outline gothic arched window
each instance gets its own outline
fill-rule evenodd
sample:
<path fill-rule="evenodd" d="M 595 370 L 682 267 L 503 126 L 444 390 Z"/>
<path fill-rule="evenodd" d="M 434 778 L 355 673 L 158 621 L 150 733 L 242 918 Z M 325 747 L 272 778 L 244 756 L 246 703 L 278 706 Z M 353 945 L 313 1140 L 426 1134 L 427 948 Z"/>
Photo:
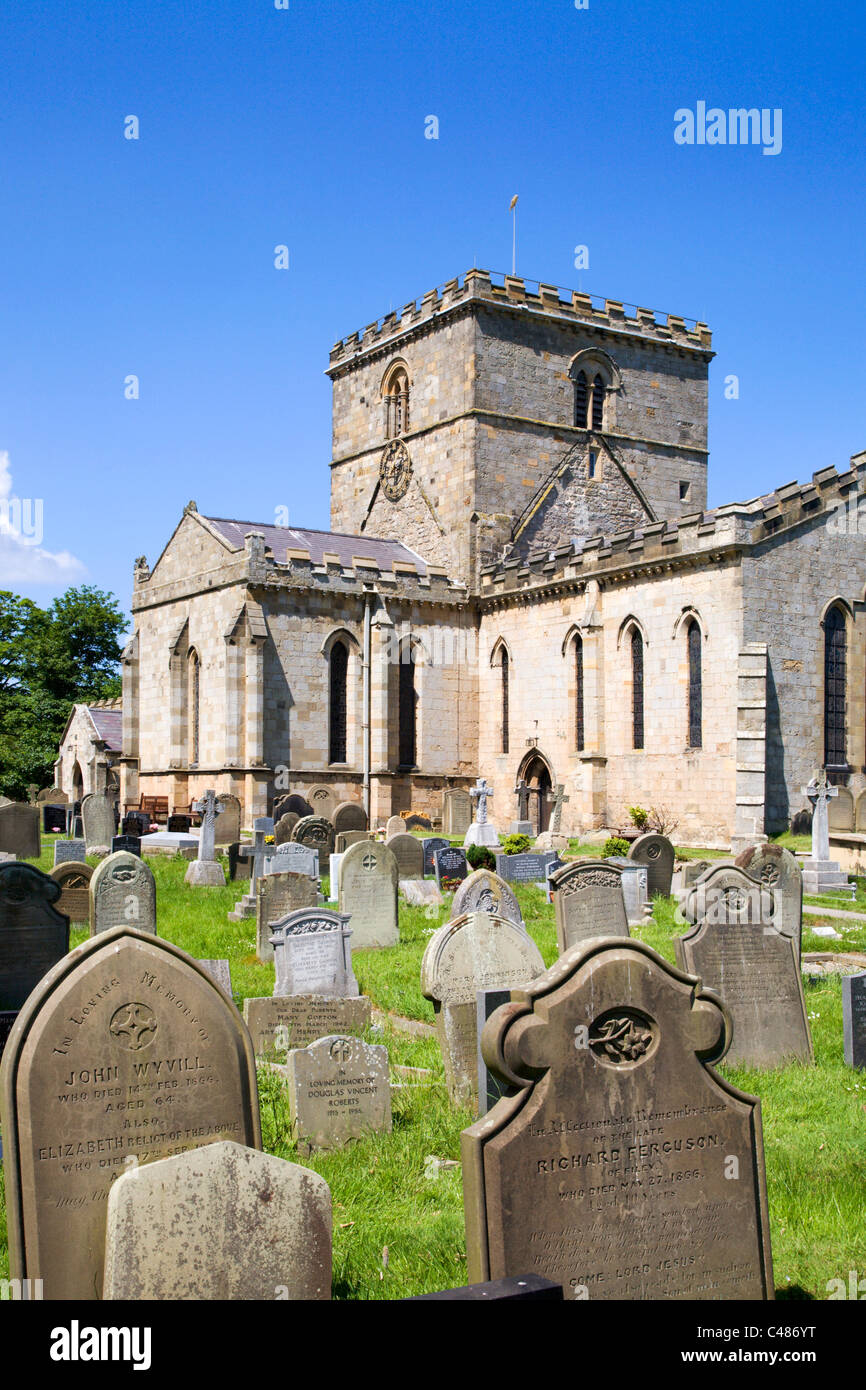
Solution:
<path fill-rule="evenodd" d="M 331 648 L 329 660 L 329 762 L 334 763 L 345 763 L 347 754 L 347 687 L 348 653 L 346 645 L 338 639 Z"/>
<path fill-rule="evenodd" d="M 695 748 L 702 748 L 702 677 L 701 654 L 701 631 L 698 623 L 693 620 L 687 626 L 688 669 L 689 675 L 688 698 L 688 746 Z"/>
<path fill-rule="evenodd" d="M 584 750 L 585 742 L 584 713 L 584 678 L 583 655 L 583 641 L 580 635 L 576 635 L 574 640 L 575 682 L 575 748 L 579 752 Z"/>
<path fill-rule="evenodd" d="M 199 760 L 200 734 L 199 720 L 200 714 L 200 660 L 195 649 L 191 648 L 188 654 L 188 722 L 189 744 L 188 756 L 190 765 L 197 765 Z"/>
<path fill-rule="evenodd" d="M 382 391 L 385 408 L 385 439 L 397 438 L 409 430 L 409 381 L 407 369 L 402 363 L 396 363 L 386 376 Z"/>
<path fill-rule="evenodd" d="M 644 746 L 644 653 L 642 636 L 638 630 L 634 627 L 631 638 L 632 684 L 632 720 L 633 748 L 640 751 Z"/>
<path fill-rule="evenodd" d="M 574 422 L 576 427 L 586 428 L 588 421 L 588 406 L 589 394 L 586 373 L 581 370 L 575 379 L 575 403 Z"/>
<path fill-rule="evenodd" d="M 410 644 L 406 642 L 402 650 L 399 672 L 399 766 L 404 767 L 414 767 L 417 763 L 417 707 L 418 699 L 415 682 L 416 678 L 415 664 L 413 658 L 415 654 Z"/>
<path fill-rule="evenodd" d="M 847 638 L 845 614 L 835 604 L 829 611 L 824 621 L 825 651 L 825 684 L 824 717 L 825 766 L 847 766 L 846 714 Z"/>

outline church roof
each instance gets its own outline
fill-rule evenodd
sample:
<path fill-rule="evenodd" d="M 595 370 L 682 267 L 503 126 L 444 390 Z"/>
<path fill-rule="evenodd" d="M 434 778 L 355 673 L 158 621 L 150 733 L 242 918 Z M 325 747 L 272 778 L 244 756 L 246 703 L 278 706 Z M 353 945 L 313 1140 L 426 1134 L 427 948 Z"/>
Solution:
<path fill-rule="evenodd" d="M 204 517 L 205 521 L 234 549 L 243 550 L 245 535 L 251 532 L 261 532 L 277 563 L 286 563 L 289 550 L 308 551 L 312 564 L 323 564 L 326 557 L 334 557 L 344 568 L 352 568 L 356 558 L 370 559 L 382 570 L 391 570 L 394 561 L 414 566 L 420 576 L 427 573 L 427 564 L 419 555 L 398 541 L 311 529 L 292 528 L 254 522 L 220 518 Z"/>
<path fill-rule="evenodd" d="M 122 751 L 122 708 L 111 709 L 88 706 L 88 712 L 99 736 L 110 751 Z"/>

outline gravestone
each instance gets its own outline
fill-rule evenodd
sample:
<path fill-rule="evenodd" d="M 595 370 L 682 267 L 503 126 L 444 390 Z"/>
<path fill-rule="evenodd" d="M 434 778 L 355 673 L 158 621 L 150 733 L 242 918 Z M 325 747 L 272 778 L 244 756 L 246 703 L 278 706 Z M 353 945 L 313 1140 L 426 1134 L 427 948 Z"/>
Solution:
<path fill-rule="evenodd" d="M 316 818 L 325 819 L 333 827 L 333 817 L 337 807 L 340 803 L 340 799 L 334 788 L 325 784 L 315 784 L 306 791 L 306 798 L 312 810 L 312 815 Z"/>
<path fill-rule="evenodd" d="M 309 845 L 294 841 L 289 841 L 276 846 L 273 853 L 265 855 L 264 874 L 284 872 L 302 873 L 318 880 L 320 871 L 318 850 Z"/>
<path fill-rule="evenodd" d="M 388 820 L 386 826 L 386 840 L 390 840 L 394 836 L 405 833 L 405 821 L 400 815 L 392 815 Z"/>
<path fill-rule="evenodd" d="M 352 950 L 388 947 L 399 943 L 398 916 L 398 868 L 396 859 L 386 844 L 373 841 L 364 841 L 350 847 L 343 856 L 340 873 L 339 896 L 340 911 L 351 916 L 353 933 Z"/>
<path fill-rule="evenodd" d="M 622 870 L 622 889 L 627 919 L 629 924 L 642 922 L 647 914 L 649 904 L 648 885 L 648 869 L 627 857 L 612 856 L 604 861 Z"/>
<path fill-rule="evenodd" d="M 397 860 L 399 875 L 400 880 L 423 878 L 423 866 L 424 854 L 420 840 L 407 833 L 400 833 L 389 838 L 387 842 L 389 848 Z"/>
<path fill-rule="evenodd" d="M 90 916 L 90 884 L 94 871 L 93 867 L 85 863 L 74 861 L 56 865 L 49 875 L 60 887 L 60 897 L 55 905 L 57 911 L 68 918 L 70 922 L 76 925 L 89 924 Z"/>
<path fill-rule="evenodd" d="M 736 860 L 735 865 L 769 888 L 773 894 L 774 906 L 773 920 L 776 927 L 795 939 L 798 959 L 801 947 L 803 883 L 801 869 L 795 857 L 791 852 L 776 844 L 764 843 L 744 849 Z"/>
<path fill-rule="evenodd" d="M 441 892 L 436 883 L 429 880 L 419 879 L 400 880 L 399 890 L 408 905 L 426 908 L 428 917 L 437 913 L 444 900 Z"/>
<path fill-rule="evenodd" d="M 830 860 L 829 835 L 830 808 L 834 799 L 838 798 L 841 789 L 828 783 L 826 769 L 821 768 L 815 772 L 809 784 L 801 789 L 812 805 L 812 844 L 810 856 L 798 856 L 802 871 L 804 893 L 812 895 L 840 892 L 849 888 L 847 873 L 842 872 L 838 862 Z"/>
<path fill-rule="evenodd" d="M 489 1069 L 484 1058 L 481 1046 L 483 1031 L 488 1019 L 498 1007 L 511 1002 L 511 991 L 507 989 L 489 989 L 476 992 L 476 1003 L 477 1063 L 478 1075 L 478 1116 L 486 1114 L 508 1091 L 508 1083 Z"/>
<path fill-rule="evenodd" d="M 84 840 L 59 840 L 54 843 L 54 868 L 63 863 L 72 862 L 82 863 L 86 861 L 86 846 Z"/>
<path fill-rule="evenodd" d="M 54 879 L 30 865 L 15 861 L 0 865 L 0 1011 L 11 1015 L 18 1011 L 41 980 L 69 950 L 69 920 L 59 909 L 61 890 Z"/>
<path fill-rule="evenodd" d="M 314 814 L 312 807 L 307 799 L 299 793 L 292 793 L 280 800 L 280 815 L 289 812 L 295 812 L 299 818 L 304 818 Z"/>
<path fill-rule="evenodd" d="M 271 937 L 276 973 L 274 997 L 313 995 L 329 998 L 358 997 L 359 989 L 352 967 L 350 918 L 344 914 L 317 908 L 291 912 L 272 924 Z"/>
<path fill-rule="evenodd" d="M 553 897 L 551 889 L 551 880 L 553 876 L 564 864 L 563 860 L 556 856 L 551 862 L 547 864 L 545 871 L 545 889 L 547 900 L 549 904 L 553 904 Z"/>
<path fill-rule="evenodd" d="M 65 834 L 67 830 L 69 808 L 64 806 L 42 805 L 42 829 L 44 834 Z M 15 803 L 7 802 L 9 806 Z"/>
<path fill-rule="evenodd" d="M 69 799 L 67 794 L 62 789 L 55 787 L 41 789 L 37 794 L 36 804 L 64 805 L 68 804 Z"/>
<path fill-rule="evenodd" d="M 241 829 L 241 804 L 239 798 L 233 794 L 223 793 L 217 796 L 216 800 L 218 811 L 215 827 L 215 846 L 226 846 L 239 840 Z"/>
<path fill-rule="evenodd" d="M 123 818 L 121 828 L 124 835 L 133 835 L 142 838 L 150 833 L 150 816 L 140 811 L 130 811 Z M 188 828 L 188 817 L 173 817 L 169 820 L 176 819 L 182 821 L 183 826 L 173 826 L 170 822 L 167 828 L 170 831 L 177 829 L 184 830 Z"/>
<path fill-rule="evenodd" d="M 425 876 L 435 874 L 435 867 L 434 856 L 437 849 L 444 848 L 449 848 L 449 841 L 441 837 L 428 837 L 421 840 L 423 855 L 423 870 Z"/>
<path fill-rule="evenodd" d="M 300 818 L 296 813 L 290 812 L 283 814 L 275 824 L 274 838 L 276 846 L 280 846 L 291 841 L 294 828 Z"/>
<path fill-rule="evenodd" d="M 696 922 L 689 932 L 674 941 L 679 968 L 699 976 L 705 986 L 718 992 L 731 1015 L 734 1038 L 728 1056 L 729 1064 L 762 1067 L 782 1066 L 794 1057 L 811 1063 L 812 1050 L 795 939 L 774 925 L 773 898 L 768 889 L 738 869 L 723 865 L 700 880 L 690 891 L 682 907 L 683 915 Z"/>
<path fill-rule="evenodd" d="M 706 872 L 712 867 L 712 862 L 703 860 L 690 860 L 683 865 L 680 875 L 681 886 L 683 890 L 688 889 Z"/>
<path fill-rule="evenodd" d="M 351 801 L 345 801 L 336 806 L 332 819 L 335 833 L 354 831 L 366 832 L 369 824 L 366 810 L 361 802 Z"/>
<path fill-rule="evenodd" d="M 141 838 L 133 835 L 125 834 L 118 836 L 113 836 L 111 842 L 111 852 L 124 851 L 135 855 L 141 858 Z M 69 841 L 68 843 L 83 843 L 81 842 Z"/>
<path fill-rule="evenodd" d="M 648 833 L 638 837 L 629 848 L 628 857 L 648 868 L 648 890 L 650 901 L 658 894 L 670 896 L 675 854 L 673 843 L 666 837 L 655 833 Z"/>
<path fill-rule="evenodd" d="M 461 788 L 448 788 L 443 795 L 443 813 L 442 820 L 443 832 L 445 836 L 454 837 L 465 835 L 472 822 L 471 798 L 468 791 Z"/>
<path fill-rule="evenodd" d="M 230 962 L 226 959 L 205 959 L 197 962 L 205 971 L 223 990 L 230 1000 L 232 997 L 232 988 L 230 968 Z"/>
<path fill-rule="evenodd" d="M 82 798 L 81 812 L 88 854 L 98 850 L 104 850 L 108 854 L 115 831 L 114 808 L 108 797 L 100 793 L 89 793 Z"/>
<path fill-rule="evenodd" d="M 537 853 L 525 853 L 510 855 L 503 853 L 496 853 L 496 873 L 507 882 L 545 882 L 548 863 L 558 857 L 554 849 Z"/>
<path fill-rule="evenodd" d="M 327 875 L 329 857 L 334 847 L 334 828 L 328 820 L 320 817 L 307 817 L 298 821 L 293 830 L 293 841 L 318 851 L 320 872 Z"/>
<path fill-rule="evenodd" d="M 107 1196 L 113 1180 L 134 1162 L 144 1163 L 228 1137 L 260 1148 L 261 1138 L 254 1058 L 249 1038 L 237 1012 L 194 960 L 174 945 L 121 926 L 88 941 L 61 960 L 30 995 L 8 1042 L 0 1071 L 0 1090 L 10 1254 L 13 1277 L 42 1277 L 46 1299 L 99 1299 L 102 1283 Z"/>
<path fill-rule="evenodd" d="M 272 925 L 289 914 L 302 909 L 315 907 L 318 902 L 318 881 L 306 875 L 289 871 L 263 876 L 258 883 L 256 893 L 256 945 L 258 959 L 264 962 L 274 960 L 274 953 L 271 941 Z"/>
<path fill-rule="evenodd" d="M 462 848 L 456 848 L 449 845 L 434 852 L 434 868 L 437 885 L 441 891 L 456 891 L 459 886 L 468 876 L 469 870 L 465 852 Z"/>
<path fill-rule="evenodd" d="M 866 971 L 842 977 L 842 993 L 845 1061 L 851 1068 L 866 1069 Z"/>
<path fill-rule="evenodd" d="M 431 937 L 424 954 L 421 967 L 421 992 L 433 1002 L 449 1094 L 455 1104 L 468 1105 L 475 1102 L 478 1092 L 476 1010 L 476 995 L 480 990 L 513 988 L 527 983 L 544 970 L 544 963 L 537 946 L 523 929 L 505 918 L 484 912 L 474 912 L 444 924 Z"/>
<path fill-rule="evenodd" d="M 858 834 L 866 832 L 866 790 L 857 797 L 855 812 L 855 830 Z"/>
<path fill-rule="evenodd" d="M 509 885 L 496 874 L 486 869 L 479 869 L 469 874 L 459 886 L 454 895 L 450 916 L 451 921 L 466 913 L 482 911 L 493 913 L 524 927 L 521 911 L 515 895 Z"/>
<path fill-rule="evenodd" d="M 90 881 L 90 936 L 94 937 L 114 927 L 124 925 L 145 933 L 156 934 L 156 893 L 153 872 L 141 859 L 124 851 L 120 851 L 105 858 L 96 869 Z"/>
<path fill-rule="evenodd" d="M 837 789 L 837 796 L 828 805 L 828 825 L 831 832 L 838 831 L 845 832 L 854 830 L 855 820 L 855 813 L 854 800 L 852 794 L 848 788 L 840 785 Z"/>
<path fill-rule="evenodd" d="M 328 882 L 329 884 L 329 897 L 331 901 L 339 901 L 339 878 L 343 855 L 334 853 L 330 857 Z"/>
<path fill-rule="evenodd" d="M 307 1168 L 228 1140 L 167 1158 L 121 1175 L 112 1187 L 108 1202 L 103 1298 L 109 1300 L 169 1302 L 227 1300 L 329 1300 L 331 1295 L 331 1196 L 325 1180 Z"/>
<path fill-rule="evenodd" d="M 197 856 L 190 864 L 185 874 L 185 883 L 192 886 L 225 887 L 225 873 L 221 865 L 216 862 L 216 825 L 222 810 L 212 789 L 207 789 L 200 800 L 195 803 L 192 809 L 201 816 L 201 825 L 199 835 Z"/>
<path fill-rule="evenodd" d="M 286 1078 L 290 1114 L 300 1153 L 339 1148 L 369 1132 L 390 1132 L 392 1126 L 388 1055 L 387 1047 L 367 1043 L 356 1037 L 328 1035 L 301 1050 L 289 1050 L 283 1072 Z"/>
<path fill-rule="evenodd" d="M 561 955 L 589 938 L 600 936 L 629 937 L 629 932 L 622 887 L 622 871 L 619 867 L 596 860 L 568 862 L 550 878 L 550 887 L 554 905 L 558 948 Z"/>
<path fill-rule="evenodd" d="M 245 880 L 250 879 L 250 872 L 251 862 L 249 858 L 240 856 L 241 844 L 239 842 L 228 846 L 229 875 L 230 881 Z"/>
<path fill-rule="evenodd" d="M 348 831 L 341 831 L 335 834 L 335 847 L 334 852 L 341 855 L 353 844 L 369 839 L 369 833 L 365 830 L 352 830 Z"/>
<path fill-rule="evenodd" d="M 39 819 L 39 808 L 25 803 L 13 803 L 0 807 L 0 850 L 12 855 L 16 860 L 39 858 L 41 854 L 41 845 Z"/>
<path fill-rule="evenodd" d="M 731 1039 L 731 1021 L 719 1001 L 639 941 L 606 942 L 596 939 L 570 953 L 529 985 L 512 991 L 512 1002 L 496 1011 L 483 1030 L 482 1048 L 488 1067 L 509 1086 L 509 1094 L 461 1137 L 469 1282 L 533 1272 L 561 1283 L 568 1300 L 762 1299 L 774 1296 L 759 1100 L 730 1086 L 708 1065 L 722 1060 Z"/>
<path fill-rule="evenodd" d="M 470 791 L 470 797 L 476 804 L 475 818 L 466 833 L 463 846 L 467 848 L 472 845 L 478 845 L 498 848 L 500 843 L 499 836 L 495 828 L 489 821 L 487 803 L 495 795 L 485 778 L 478 778 L 475 785 Z"/>
<path fill-rule="evenodd" d="M 530 789 L 524 779 L 519 779 L 515 785 L 514 792 L 518 799 L 518 819 L 510 823 L 509 834 L 525 834 L 531 837 L 534 833 L 534 828 L 529 816 L 529 799 Z"/>
<path fill-rule="evenodd" d="M 293 1048 L 303 1047 L 319 1038 L 335 1033 L 363 1034 L 371 1024 L 372 1008 L 370 997 L 327 998 L 319 996 L 304 995 L 300 996 L 245 998 L 243 1006 L 243 1016 L 250 1033 L 256 1056 L 267 1056 Z"/>

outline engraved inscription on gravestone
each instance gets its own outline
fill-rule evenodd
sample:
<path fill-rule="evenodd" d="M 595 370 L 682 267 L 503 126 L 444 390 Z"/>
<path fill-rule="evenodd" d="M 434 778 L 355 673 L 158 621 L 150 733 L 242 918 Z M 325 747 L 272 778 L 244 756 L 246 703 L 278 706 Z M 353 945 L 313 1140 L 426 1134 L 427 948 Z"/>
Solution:
<path fill-rule="evenodd" d="M 452 920 L 467 912 L 480 911 L 493 912 L 523 927 L 524 923 L 517 899 L 509 885 L 496 874 L 487 869 L 479 869 L 470 874 L 460 885 L 454 895 L 450 916 Z"/>
<path fill-rule="evenodd" d="M 399 942 L 398 917 L 398 863 L 387 845 L 380 842 L 363 841 L 349 847 L 343 856 L 340 869 L 339 896 L 340 911 L 350 915 L 352 920 L 352 949 L 379 948 L 395 945 Z"/>
<path fill-rule="evenodd" d="M 866 1068 L 866 971 L 854 975 L 842 976 L 842 990 L 845 1061 L 849 1066 L 860 1069 Z"/>
<path fill-rule="evenodd" d="M 391 1110 L 388 1053 L 384 1046 L 369 1044 L 356 1037 L 331 1035 L 322 1038 L 305 1048 L 288 1052 L 285 1069 L 290 1113 L 301 1153 L 337 1148 L 369 1131 L 391 1131 Z"/>
<path fill-rule="evenodd" d="M 91 907 L 91 937 L 118 925 L 126 925 L 141 931 L 156 933 L 156 900 L 155 883 L 152 871 L 140 858 L 125 851 L 119 851 L 110 855 L 99 864 L 90 882 Z"/>
<path fill-rule="evenodd" d="M 434 864 L 437 884 L 441 891 L 455 891 L 461 882 L 467 878 L 469 871 L 465 851 L 460 848 L 449 847 L 439 849 L 434 852 Z"/>
<path fill-rule="evenodd" d="M 567 863 L 551 877 L 550 884 L 555 910 L 558 948 L 561 954 L 588 938 L 596 936 L 629 936 L 628 925 L 622 888 L 622 870 L 615 866 L 601 863 L 597 859 Z"/>
<path fill-rule="evenodd" d="M 90 884 L 94 871 L 93 867 L 85 863 L 77 862 L 62 863 L 51 870 L 50 877 L 60 886 L 61 895 L 56 905 L 57 910 L 75 924 L 88 924 L 90 917 Z"/>
<path fill-rule="evenodd" d="M 276 977 L 273 996 L 314 995 L 326 997 L 357 997 L 359 990 L 351 962 L 351 932 L 347 915 L 321 909 L 309 909 L 290 913 L 271 925 Z"/>

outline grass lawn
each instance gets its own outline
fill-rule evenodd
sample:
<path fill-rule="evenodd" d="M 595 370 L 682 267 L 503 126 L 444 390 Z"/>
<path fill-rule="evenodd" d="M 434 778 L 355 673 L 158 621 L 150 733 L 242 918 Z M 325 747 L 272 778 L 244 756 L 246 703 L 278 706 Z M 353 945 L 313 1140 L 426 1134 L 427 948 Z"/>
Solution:
<path fill-rule="evenodd" d="M 337 1153 L 300 1159 L 291 1137 L 286 1102 L 279 1082 L 264 1068 L 259 1075 L 264 1141 L 268 1151 L 317 1170 L 330 1184 L 334 1207 L 334 1297 L 385 1300 L 465 1283 L 465 1250 L 460 1167 L 436 1173 L 428 1158 L 459 1159 L 459 1134 L 475 1117 L 449 1103 L 436 1039 L 404 1036 L 386 1024 L 381 1037 L 373 1030 L 368 1039 L 386 1042 L 392 1065 L 427 1069 L 428 1077 L 393 1073 L 393 1134 L 370 1136 Z M 866 1075 L 846 1068 L 842 1054 L 841 984 L 837 977 L 804 983 L 817 1064 L 763 1072 L 737 1068 L 719 1068 L 732 1082 L 762 1099 L 775 1279 L 778 1296 L 825 1299 L 829 1279 L 846 1278 L 850 1269 L 866 1272 L 866 1218 L 863 1214 L 866 1171 Z M 254 922 L 228 923 L 227 914 L 245 887 L 240 883 L 221 889 L 188 889 L 184 884 L 185 860 L 149 857 L 157 880 L 158 933 L 198 958 L 228 958 L 236 1001 L 273 992 L 274 969 L 255 960 Z M 436 916 L 400 903 L 400 946 L 354 954 L 354 966 L 361 988 L 383 1012 L 432 1023 L 434 1012 L 419 990 L 420 961 L 431 931 L 449 915 L 448 899 Z M 548 966 L 557 958 L 552 908 L 535 885 L 514 885 L 527 925 Z M 674 901 L 657 897 L 653 917 L 632 932 L 674 962 Z M 804 930 L 803 950 L 866 949 L 866 924 L 838 925 L 845 939 L 831 943 Z M 0 1190 L 0 1278 L 8 1274 L 4 1199 Z M 45 837 L 41 868 L 47 871 L 53 859 L 53 837 Z M 73 946 L 85 938 L 86 930 L 73 932 Z"/>

